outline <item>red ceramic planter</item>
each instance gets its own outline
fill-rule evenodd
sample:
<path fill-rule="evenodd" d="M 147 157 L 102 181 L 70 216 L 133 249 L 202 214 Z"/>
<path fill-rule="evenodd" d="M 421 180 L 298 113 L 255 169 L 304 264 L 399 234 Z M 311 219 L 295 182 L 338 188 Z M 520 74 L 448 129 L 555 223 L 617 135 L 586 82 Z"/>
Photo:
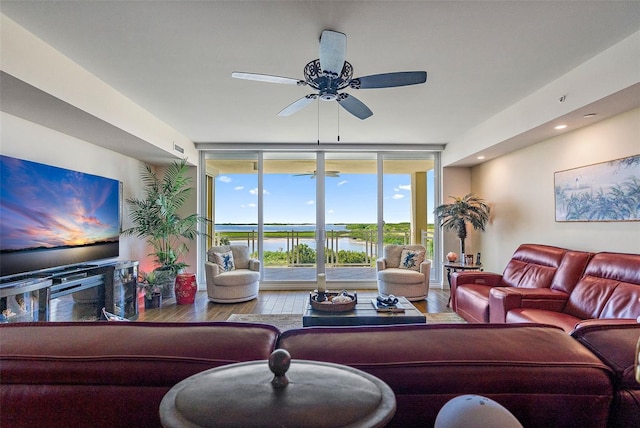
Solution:
<path fill-rule="evenodd" d="M 175 290 L 176 302 L 178 305 L 193 304 L 194 302 L 197 289 L 196 275 L 192 273 L 185 273 L 177 275 L 175 283 Z"/>

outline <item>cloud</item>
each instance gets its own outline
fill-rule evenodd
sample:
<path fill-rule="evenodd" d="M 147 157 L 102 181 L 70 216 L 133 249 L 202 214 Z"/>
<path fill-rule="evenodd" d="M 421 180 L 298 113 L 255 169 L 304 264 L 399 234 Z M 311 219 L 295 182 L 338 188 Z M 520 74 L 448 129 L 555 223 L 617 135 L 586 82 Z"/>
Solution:
<path fill-rule="evenodd" d="M 392 196 L 392 199 L 396 199 L 396 200 L 405 198 L 403 194 L 399 194 L 397 193 Z"/>
<path fill-rule="evenodd" d="M 258 188 L 255 188 L 250 190 L 249 189 L 249 193 L 253 195 L 257 195 L 258 193 Z M 265 195 L 269 195 L 270 193 L 265 189 L 263 189 L 263 194 Z"/>
<path fill-rule="evenodd" d="M 234 187 L 234 190 L 243 190 L 244 188 L 244 186 L 238 186 Z"/>
<path fill-rule="evenodd" d="M 251 203 L 247 204 L 243 204 L 239 207 L 244 208 L 256 208 L 257 206 L 258 205 L 254 203 Z"/>
<path fill-rule="evenodd" d="M 402 190 L 409 191 L 411 190 L 411 185 L 399 185 L 398 187 L 394 189 L 394 191 L 398 191 Z"/>
<path fill-rule="evenodd" d="M 230 177 L 226 176 L 220 176 L 219 175 L 218 180 L 224 183 L 228 183 L 232 181 L 232 179 Z"/>
<path fill-rule="evenodd" d="M 309 200 L 304 204 L 308 205 L 312 205 L 316 202 L 313 200 Z"/>
<path fill-rule="evenodd" d="M 343 185 L 349 182 L 347 181 L 349 180 L 343 180 L 337 183 L 337 185 L 338 187 Z"/>
<path fill-rule="evenodd" d="M 332 214 L 336 212 L 332 209 L 328 209 L 327 212 L 328 214 Z"/>

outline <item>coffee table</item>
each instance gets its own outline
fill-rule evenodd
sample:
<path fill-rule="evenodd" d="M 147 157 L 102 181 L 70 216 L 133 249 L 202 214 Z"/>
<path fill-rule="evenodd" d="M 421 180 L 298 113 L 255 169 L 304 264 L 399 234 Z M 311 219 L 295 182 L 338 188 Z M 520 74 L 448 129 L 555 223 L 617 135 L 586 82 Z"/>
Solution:
<path fill-rule="evenodd" d="M 404 297 L 398 297 L 400 304 L 405 308 L 404 312 L 395 313 L 385 312 L 378 312 L 373 306 L 370 298 L 362 298 L 358 297 L 358 302 L 352 311 L 337 313 L 324 312 L 313 310 L 309 303 L 303 316 L 303 327 L 318 326 L 346 326 L 369 325 L 413 324 L 422 324 L 426 323 L 426 317 Z"/>

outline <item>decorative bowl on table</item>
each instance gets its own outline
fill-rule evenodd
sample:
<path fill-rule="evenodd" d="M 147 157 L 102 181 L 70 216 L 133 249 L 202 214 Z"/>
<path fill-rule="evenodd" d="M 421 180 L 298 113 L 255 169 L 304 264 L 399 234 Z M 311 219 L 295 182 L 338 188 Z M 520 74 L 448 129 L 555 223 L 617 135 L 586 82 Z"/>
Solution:
<path fill-rule="evenodd" d="M 312 309 L 324 312 L 345 312 L 353 310 L 357 303 L 357 293 L 350 294 L 343 290 L 340 292 L 310 292 L 310 302 Z"/>

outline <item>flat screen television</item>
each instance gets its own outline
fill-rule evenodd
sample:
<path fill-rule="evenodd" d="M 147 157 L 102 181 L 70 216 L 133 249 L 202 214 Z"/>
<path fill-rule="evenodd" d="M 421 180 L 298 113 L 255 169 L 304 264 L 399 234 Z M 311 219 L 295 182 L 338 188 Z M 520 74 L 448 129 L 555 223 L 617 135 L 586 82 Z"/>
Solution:
<path fill-rule="evenodd" d="M 36 272 L 59 267 L 65 267 L 119 257 L 119 241 L 121 202 L 120 184 L 117 180 L 6 156 L 0 154 L 0 277 L 4 278 L 26 273 Z"/>

